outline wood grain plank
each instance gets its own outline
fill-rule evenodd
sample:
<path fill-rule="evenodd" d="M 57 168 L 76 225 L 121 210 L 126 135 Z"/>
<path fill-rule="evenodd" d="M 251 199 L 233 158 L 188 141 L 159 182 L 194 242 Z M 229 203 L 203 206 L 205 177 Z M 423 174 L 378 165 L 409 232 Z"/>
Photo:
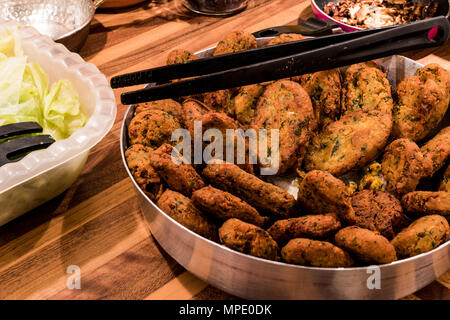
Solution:
<path fill-rule="evenodd" d="M 194 275 L 187 271 L 186 271 L 181 274 L 175 278 L 169 281 L 168 283 L 145 298 L 145 300 L 162 300 L 166 299 L 177 300 L 183 300 L 190 299 L 197 294 L 207 287 L 207 283 L 194 276 Z"/>

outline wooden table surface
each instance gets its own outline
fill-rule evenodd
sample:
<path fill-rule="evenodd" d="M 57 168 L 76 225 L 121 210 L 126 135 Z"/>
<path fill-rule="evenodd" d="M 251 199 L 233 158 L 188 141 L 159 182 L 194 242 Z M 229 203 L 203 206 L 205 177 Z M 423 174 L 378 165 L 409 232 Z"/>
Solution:
<path fill-rule="evenodd" d="M 233 297 L 208 285 L 185 270 L 163 251 L 151 236 L 142 218 L 131 183 L 123 167 L 119 149 L 119 135 L 121 122 L 126 108 L 118 103 L 117 118 L 112 130 L 91 152 L 86 165 L 79 178 L 71 188 L 53 200 L 0 228 L 0 299 L 233 299 Z M 168 51 L 175 48 L 185 48 L 193 52 L 213 45 L 229 32 L 240 28 L 252 32 L 275 25 L 292 24 L 313 15 L 308 0 L 252 0 L 245 11 L 235 16 L 224 18 L 198 16 L 187 11 L 178 0 L 171 1 L 146 2 L 131 8 L 114 11 L 101 11 L 96 14 L 89 37 L 80 54 L 88 61 L 97 65 L 108 78 L 117 74 L 164 64 Z M 450 299 L 450 269 L 438 280 L 406 299 Z M 450 42 L 445 47 L 408 53 L 407 55 L 423 63 L 436 62 L 450 70 Z M 72 265 L 80 266 L 81 273 L 81 290 L 70 290 L 65 286 L 68 278 L 67 268 Z M 118 102 L 121 90 L 116 90 L 116 98 Z"/>

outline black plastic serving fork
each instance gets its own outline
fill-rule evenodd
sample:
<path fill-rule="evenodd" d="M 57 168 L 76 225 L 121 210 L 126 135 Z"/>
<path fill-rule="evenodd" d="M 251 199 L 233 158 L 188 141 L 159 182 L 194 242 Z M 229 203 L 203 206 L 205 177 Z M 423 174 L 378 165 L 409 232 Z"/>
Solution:
<path fill-rule="evenodd" d="M 398 26 L 367 30 L 319 37 L 212 57 L 197 60 L 183 64 L 170 65 L 117 76 L 111 79 L 111 87 L 116 88 L 140 84 L 153 83 L 159 84 L 135 91 L 123 93 L 120 101 L 125 105 L 189 95 L 196 94 L 286 78 L 303 74 L 325 70 L 392 55 L 406 51 L 439 46 L 445 44 L 449 36 L 450 25 L 447 19 L 443 16 Z M 169 83 L 169 80 L 190 78 L 186 80 Z"/>
<path fill-rule="evenodd" d="M 13 138 L 22 135 L 42 132 L 42 128 L 37 122 L 22 122 L 20 123 L 11 124 L 0 126 L 0 140 L 8 139 L 6 142 L 0 143 L 0 167 L 8 163 L 17 161 L 24 157 L 29 152 L 46 148 L 56 141 L 49 135 L 37 135 Z"/>

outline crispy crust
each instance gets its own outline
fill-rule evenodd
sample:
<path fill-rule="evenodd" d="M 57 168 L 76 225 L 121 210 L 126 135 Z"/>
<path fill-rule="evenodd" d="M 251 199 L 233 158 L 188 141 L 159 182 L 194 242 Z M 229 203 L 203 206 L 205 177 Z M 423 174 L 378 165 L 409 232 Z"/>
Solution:
<path fill-rule="evenodd" d="M 336 214 L 332 213 L 326 214 L 308 215 L 296 218 L 285 219 L 276 221 L 267 231 L 271 234 L 272 237 L 278 244 L 283 245 L 288 241 L 295 238 L 303 238 L 324 239 L 336 231 L 341 228 L 341 224 Z"/>
<path fill-rule="evenodd" d="M 128 133 L 130 144 L 140 144 L 151 147 L 157 148 L 164 143 L 171 143 L 171 138 L 173 131 L 182 127 L 179 121 L 175 117 L 164 111 L 160 110 L 145 110 L 134 116 L 128 128 Z"/>
<path fill-rule="evenodd" d="M 437 135 L 430 140 L 424 145 L 420 149 L 423 154 L 425 158 L 431 161 L 432 168 L 428 175 L 431 176 L 437 171 L 444 166 L 447 160 L 450 159 L 450 126 L 447 126 L 440 131 Z"/>
<path fill-rule="evenodd" d="M 391 131 L 392 125 L 392 118 L 387 114 L 376 110 L 368 111 L 359 110 L 352 113 L 342 116 L 340 120 L 331 123 L 324 128 L 322 132 L 313 138 L 304 160 L 305 167 L 307 171 L 316 169 L 327 171 L 336 176 L 341 175 L 351 170 L 357 170 L 374 160 L 385 146 Z"/>
<path fill-rule="evenodd" d="M 387 183 L 386 190 L 400 196 L 407 193 L 415 190 L 421 178 L 427 175 L 431 168 L 431 162 L 427 159 L 424 156 L 414 141 L 407 139 L 397 139 L 387 146 L 381 162 L 382 169 L 382 173 Z"/>
<path fill-rule="evenodd" d="M 171 145 L 164 144 L 153 152 L 152 152 L 149 158 L 150 163 L 157 173 L 162 177 L 169 187 L 171 189 L 190 197 L 194 191 L 203 188 L 205 185 L 204 181 L 191 165 L 186 163 L 176 163 L 172 158 L 172 152 L 174 151 L 181 161 L 185 161 L 176 151 Z"/>
<path fill-rule="evenodd" d="M 217 45 L 214 52 L 214 56 L 236 52 L 250 49 L 257 48 L 257 43 L 255 37 L 251 34 L 244 31 L 235 31 L 226 35 Z"/>
<path fill-rule="evenodd" d="M 331 70 L 326 70 L 300 76 L 300 83 L 310 97 L 315 113 L 316 119 L 319 123 L 319 127 L 323 127 L 330 122 L 338 119 L 341 113 L 341 90 L 342 84 L 340 71 L 336 68 Z"/>
<path fill-rule="evenodd" d="M 201 119 L 202 116 L 210 111 L 203 103 L 197 100 L 193 99 L 189 99 L 184 101 L 182 105 L 183 111 L 183 116 L 184 122 L 186 129 L 188 129 L 191 134 L 191 139 L 194 132 L 194 121 L 202 120 Z"/>
<path fill-rule="evenodd" d="M 160 110 L 164 111 L 173 116 L 182 124 L 184 119 L 184 114 L 183 109 L 179 103 L 171 99 L 164 99 L 166 100 L 161 100 L 142 103 L 137 105 L 135 111 L 135 115 L 144 111 L 149 110 Z"/>
<path fill-rule="evenodd" d="M 358 110 L 378 110 L 392 115 L 393 103 L 390 84 L 385 75 L 378 67 L 373 67 L 371 62 L 353 67 L 349 67 L 346 73 L 346 77 L 344 83 L 342 93 L 342 103 L 341 105 L 342 113 L 345 114 Z"/>
<path fill-rule="evenodd" d="M 229 117 L 234 117 L 235 114 L 234 107 L 231 97 L 231 92 L 227 89 L 223 90 L 209 92 L 202 94 L 202 100 L 204 104 L 209 108 L 207 109 L 213 110 L 217 112 L 221 112 L 226 113 Z"/>
<path fill-rule="evenodd" d="M 393 245 L 384 237 L 377 232 L 355 226 L 349 226 L 337 232 L 335 236 L 335 244 L 341 248 L 353 254 L 361 260 L 367 263 L 376 263 L 380 264 L 389 263 L 397 260 L 395 249 Z"/>
<path fill-rule="evenodd" d="M 239 88 L 238 94 L 234 97 L 233 102 L 236 118 L 240 123 L 246 126 L 250 125 L 251 121 L 254 117 L 256 105 L 258 99 L 264 91 L 264 86 L 260 84 L 254 84 Z"/>
<path fill-rule="evenodd" d="M 215 188 L 211 186 L 207 186 L 194 192 L 192 195 L 192 200 L 196 207 L 203 211 L 211 214 L 221 220 L 226 220 L 232 218 L 236 218 L 255 225 L 262 228 L 268 218 L 266 217 L 260 216 L 257 210 L 239 198 L 227 192 Z"/>
<path fill-rule="evenodd" d="M 450 164 L 449 164 L 446 169 L 444 173 L 439 187 L 439 191 L 445 191 L 450 192 Z"/>
<path fill-rule="evenodd" d="M 185 63 L 198 59 L 198 57 L 194 54 L 187 50 L 181 49 L 176 49 L 171 51 L 168 55 L 167 60 L 167 65 L 178 64 Z"/>
<path fill-rule="evenodd" d="M 405 78 L 397 87 L 397 92 L 398 102 L 394 108 L 394 119 L 393 136 L 400 138 L 408 138 L 417 141 L 424 139 L 440 122 L 443 118 L 447 110 L 450 100 L 448 81 L 448 72 L 441 68 L 436 69 L 431 65 L 417 70 L 415 75 Z M 434 75 L 433 72 L 441 75 L 439 76 Z"/>
<path fill-rule="evenodd" d="M 151 165 L 149 160 L 150 154 L 153 150 L 149 147 L 146 147 L 140 144 L 134 144 L 126 150 L 125 155 L 128 166 L 136 182 L 139 186 L 146 194 L 152 201 L 156 201 L 161 195 L 163 191 L 163 185 L 161 180 L 159 176 Z"/>
<path fill-rule="evenodd" d="M 278 174 L 282 174 L 295 165 L 299 157 L 303 157 L 302 152 L 310 140 L 313 132 L 317 126 L 315 119 L 311 101 L 307 93 L 298 83 L 287 80 L 280 80 L 268 86 L 259 100 L 255 112 L 255 116 L 250 125 L 257 130 L 261 128 L 266 130 L 275 129 L 279 129 L 279 165 Z M 271 146 L 271 135 L 269 130 L 267 139 L 267 145 Z"/>
<path fill-rule="evenodd" d="M 385 237 L 388 239 L 392 239 L 405 221 L 400 201 L 391 194 L 385 192 L 366 190 L 356 193 L 352 198 L 352 205 L 354 214 L 351 218 L 351 224 L 374 231 L 378 231 Z"/>
<path fill-rule="evenodd" d="M 233 218 L 226 221 L 219 229 L 219 234 L 220 242 L 231 249 L 247 254 L 258 257 L 271 260 L 279 260 L 278 251 L 278 246 L 277 244 L 266 231 L 254 225 L 242 221 L 238 219 Z"/>
<path fill-rule="evenodd" d="M 224 163 L 216 163 L 214 164 L 208 164 L 203 171 L 203 175 L 211 184 L 240 198 L 258 209 L 269 213 L 277 217 L 286 218 L 290 216 L 292 210 L 295 205 L 295 198 L 282 189 L 272 184 L 263 181 L 253 175 L 246 172 L 234 164 Z"/>
<path fill-rule="evenodd" d="M 305 37 L 300 34 L 292 33 L 285 33 L 287 34 L 282 34 L 270 40 L 267 44 L 267 46 L 273 45 L 286 43 L 296 41 L 307 39 Z"/>
<path fill-rule="evenodd" d="M 190 199 L 180 193 L 170 190 L 166 190 L 161 196 L 157 203 L 158 207 L 172 218 L 187 228 L 200 235 L 213 241 L 217 241 L 218 237 L 216 225 L 213 223 L 202 213 L 194 206 Z"/>
<path fill-rule="evenodd" d="M 287 245 L 282 248 L 281 253 L 282 258 L 285 262 L 294 264 L 318 267 L 349 267 L 353 265 L 354 261 L 347 252 L 329 242 L 300 238 L 289 240 Z"/>
<path fill-rule="evenodd" d="M 402 197 L 402 205 L 406 212 L 411 213 L 418 215 L 428 215 L 433 214 L 445 216 L 450 216 L 450 192 L 440 191 L 435 192 L 429 191 L 416 191 L 407 194 Z"/>
<path fill-rule="evenodd" d="M 446 242 L 450 233 L 450 228 L 446 219 L 438 215 L 429 215 L 420 218 L 415 221 L 406 228 L 401 231 L 391 242 L 395 248 L 398 256 L 404 258 L 414 256 L 431 250 L 437 247 L 442 243 Z"/>
<path fill-rule="evenodd" d="M 297 199 L 303 209 L 306 209 L 308 212 L 326 214 L 324 213 L 334 212 L 338 213 L 341 219 L 346 220 L 351 210 L 351 200 L 349 195 L 347 186 L 340 179 L 336 178 L 327 171 L 314 170 L 307 173 L 300 184 Z"/>

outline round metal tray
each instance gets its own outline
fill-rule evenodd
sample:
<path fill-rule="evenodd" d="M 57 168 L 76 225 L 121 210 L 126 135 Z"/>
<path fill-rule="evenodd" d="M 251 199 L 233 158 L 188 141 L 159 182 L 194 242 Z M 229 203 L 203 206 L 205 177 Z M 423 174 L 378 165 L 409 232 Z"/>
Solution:
<path fill-rule="evenodd" d="M 187 270 L 208 283 L 230 294 L 247 299 L 397 299 L 408 295 L 424 287 L 436 279 L 450 268 L 450 241 L 429 252 L 388 264 L 376 266 L 345 268 L 322 268 L 301 266 L 272 261 L 246 255 L 204 238 L 186 228 L 171 218 L 156 206 L 143 192 L 135 182 L 125 160 L 125 151 L 128 147 L 127 136 L 127 129 L 134 112 L 134 107 L 130 106 L 122 122 L 120 146 L 123 162 L 135 188 L 141 210 L 153 236 L 165 251 Z M 407 70 L 421 65 L 400 55 L 382 60 L 383 67 L 392 67 L 394 80 L 399 80 L 415 70 Z M 200 56 L 206 56 L 212 53 L 213 47 L 199 53 Z M 264 44 L 268 39 L 259 40 L 259 45 Z"/>

